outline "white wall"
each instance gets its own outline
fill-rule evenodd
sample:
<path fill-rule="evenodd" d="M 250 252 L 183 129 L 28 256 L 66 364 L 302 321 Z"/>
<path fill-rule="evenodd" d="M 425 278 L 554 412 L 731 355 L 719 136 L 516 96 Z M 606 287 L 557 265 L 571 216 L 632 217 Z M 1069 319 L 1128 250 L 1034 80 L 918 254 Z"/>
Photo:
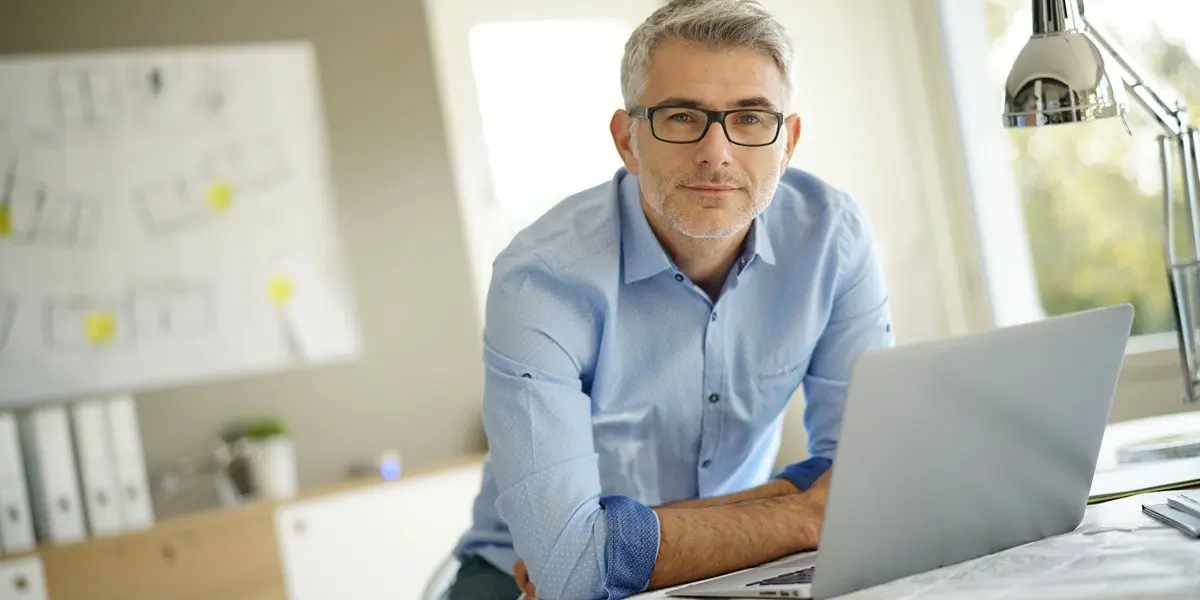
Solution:
<path fill-rule="evenodd" d="M 922 0 L 857 0 L 853 2 L 797 2 L 786 0 L 768 0 L 764 3 L 786 24 L 797 47 L 795 109 L 803 120 L 803 134 L 792 164 L 814 172 L 850 192 L 862 204 L 875 226 L 879 251 L 890 290 L 898 344 L 936 339 L 985 326 L 987 318 L 967 224 L 956 202 L 954 168 L 942 158 L 952 150 L 946 124 L 936 107 L 947 100 L 928 84 L 938 65 L 929 61 Z M 800 393 L 785 418 L 785 435 L 778 462 L 782 465 L 806 456 Z"/>

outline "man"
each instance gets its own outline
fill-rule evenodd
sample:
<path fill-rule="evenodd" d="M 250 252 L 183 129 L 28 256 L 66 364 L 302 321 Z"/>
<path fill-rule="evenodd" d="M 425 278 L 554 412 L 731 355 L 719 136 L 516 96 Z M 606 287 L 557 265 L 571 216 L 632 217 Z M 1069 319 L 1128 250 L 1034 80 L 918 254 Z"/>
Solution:
<path fill-rule="evenodd" d="M 613 115 L 610 130 L 624 165 L 609 182 L 566 199 L 518 236 L 495 262 L 486 311 L 484 424 L 491 447 L 471 527 L 455 551 L 463 562 L 450 592 L 451 599 L 515 598 L 522 590 L 545 600 L 623 597 L 738 570 L 816 546 L 850 365 L 862 351 L 893 343 L 887 296 L 867 221 L 851 199 L 808 174 L 787 167 L 801 131 L 799 117 L 783 114 L 789 104 L 791 45 L 782 27 L 755 2 L 736 0 L 677 0 L 659 9 L 633 33 L 626 47 L 621 80 L 626 107 Z M 807 401 L 804 416 L 812 458 L 772 476 L 784 408 L 801 384 Z"/>

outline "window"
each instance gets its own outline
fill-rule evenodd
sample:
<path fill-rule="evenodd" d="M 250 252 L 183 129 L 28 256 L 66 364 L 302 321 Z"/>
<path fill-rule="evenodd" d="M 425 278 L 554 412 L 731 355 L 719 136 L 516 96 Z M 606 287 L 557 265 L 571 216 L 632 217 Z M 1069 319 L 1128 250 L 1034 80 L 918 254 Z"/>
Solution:
<path fill-rule="evenodd" d="M 567 196 L 607 181 L 622 164 L 607 128 L 614 110 L 623 105 L 620 89 L 620 64 L 631 27 L 626 21 L 611 19 L 566 19 L 525 22 L 494 22 L 473 26 L 469 35 L 470 56 L 495 200 L 504 222 L 492 228 L 487 249 L 492 257 L 511 241 L 513 236 Z"/>
<path fill-rule="evenodd" d="M 1156 136 L 1162 131 L 1130 97 L 1130 136 L 1119 119 L 1076 125 L 1004 131 L 1011 157 L 1041 304 L 1045 314 L 1051 315 L 1127 301 L 1136 308 L 1134 335 L 1173 331 L 1175 327 L 1163 256 L 1161 177 Z M 1194 31 L 1200 16 L 1200 5 L 1194 0 L 1091 0 L 1086 3 L 1088 19 L 1113 36 L 1152 77 L 1160 78 L 1180 92 L 1189 105 L 1200 108 L 1200 37 Z M 1031 2 L 1027 0 L 983 0 L 990 47 L 989 70 L 996 99 L 996 119 L 999 123 L 1000 95 L 1011 64 L 1031 33 Z M 990 285 L 1004 287 L 1006 282 L 993 280 Z M 1013 238 L 1010 245 L 1024 242 Z"/>
<path fill-rule="evenodd" d="M 522 0 L 513 3 L 488 0 L 426 0 L 425 4 L 448 145 L 477 309 L 481 324 L 495 255 L 508 245 L 514 235 L 568 195 L 608 181 L 621 164 L 607 129 L 613 111 L 622 105 L 618 72 L 625 44 L 632 31 L 662 0 L 608 0 L 593 2 L 565 2 L 561 0 Z"/>

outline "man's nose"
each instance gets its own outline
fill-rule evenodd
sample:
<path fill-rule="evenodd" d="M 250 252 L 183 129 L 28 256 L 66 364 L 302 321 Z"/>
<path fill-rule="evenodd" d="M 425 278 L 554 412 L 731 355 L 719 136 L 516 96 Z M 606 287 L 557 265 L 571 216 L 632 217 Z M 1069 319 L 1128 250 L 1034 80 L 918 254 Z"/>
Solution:
<path fill-rule="evenodd" d="M 727 166 L 732 162 L 731 153 L 731 145 L 720 123 L 712 123 L 704 136 L 697 142 L 696 161 L 699 165 L 706 163 L 712 166 Z"/>

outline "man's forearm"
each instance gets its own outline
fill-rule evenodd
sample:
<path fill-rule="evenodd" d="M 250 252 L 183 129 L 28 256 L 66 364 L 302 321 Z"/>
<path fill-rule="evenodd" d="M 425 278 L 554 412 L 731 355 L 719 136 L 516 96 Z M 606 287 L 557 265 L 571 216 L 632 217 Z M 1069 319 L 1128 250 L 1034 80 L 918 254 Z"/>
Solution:
<path fill-rule="evenodd" d="M 695 581 L 754 566 L 808 549 L 815 548 L 818 541 L 824 509 L 824 500 L 821 494 L 794 493 L 761 500 L 698 508 L 657 508 L 660 524 L 659 554 L 650 580 L 650 589 L 658 589 Z"/>
<path fill-rule="evenodd" d="M 702 508 L 728 505 L 743 502 L 768 499 L 789 494 L 794 494 L 798 491 L 796 487 L 784 479 L 774 479 L 769 482 L 737 493 L 722 496 L 679 501 L 661 505 L 655 508 L 673 509 L 682 508 Z"/>

